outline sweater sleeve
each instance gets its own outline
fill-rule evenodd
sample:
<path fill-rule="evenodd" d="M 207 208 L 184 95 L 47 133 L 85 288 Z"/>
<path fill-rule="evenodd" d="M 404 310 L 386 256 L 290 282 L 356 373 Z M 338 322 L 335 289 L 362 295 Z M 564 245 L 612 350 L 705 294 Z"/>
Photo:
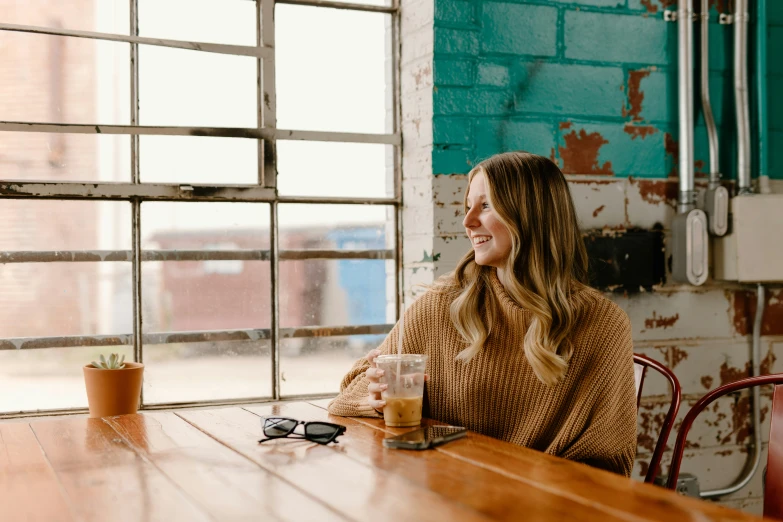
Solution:
<path fill-rule="evenodd" d="M 343 377 L 340 387 L 340 392 L 336 398 L 332 400 L 328 406 L 329 413 L 339 416 L 362 416 L 381 417 L 379 413 L 368 404 L 368 388 L 369 382 L 364 373 L 370 366 L 369 362 L 365 356 L 356 361 L 348 373 Z M 427 331 L 427 320 L 429 308 L 432 304 L 431 291 L 429 291 L 406 310 L 404 315 L 403 336 L 403 353 L 425 353 L 425 344 L 422 339 L 422 334 Z M 381 355 L 397 353 L 400 322 L 398 321 L 379 347 Z"/>
<path fill-rule="evenodd" d="M 348 373 L 344 376 L 340 385 L 340 392 L 338 396 L 329 403 L 328 408 L 329 413 L 339 416 L 367 416 L 378 417 L 381 415 L 368 404 L 368 386 L 369 382 L 364 373 L 370 366 L 366 357 L 363 357 L 356 361 Z M 388 345 L 390 333 L 381 345 L 382 350 Z"/>
<path fill-rule="evenodd" d="M 633 349 L 630 321 L 625 313 L 621 311 L 621 324 L 617 327 L 615 335 L 608 335 L 605 340 L 607 357 L 600 359 L 600 368 L 596 368 L 594 391 L 595 395 L 591 421 L 578 439 L 561 456 L 603 469 L 627 476 L 631 475 L 637 446 L 636 434 L 637 424 L 636 397 L 634 374 Z"/>

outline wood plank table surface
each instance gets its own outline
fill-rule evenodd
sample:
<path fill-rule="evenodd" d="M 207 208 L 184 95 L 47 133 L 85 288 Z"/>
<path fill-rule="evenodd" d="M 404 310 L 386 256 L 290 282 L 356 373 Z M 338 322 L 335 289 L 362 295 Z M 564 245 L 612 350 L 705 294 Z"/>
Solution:
<path fill-rule="evenodd" d="M 29 419 L 0 423 L 0 519 L 11 521 L 222 521 L 249 520 L 298 521 L 364 520 L 401 522 L 410 520 L 455 521 L 517 520 L 698 521 L 748 521 L 760 518 L 545 454 L 470 432 L 465 438 L 425 451 L 392 450 L 382 447 L 382 438 L 411 429 L 386 428 L 381 419 L 332 417 L 325 411 L 327 400 L 235 407 L 151 412 L 98 419 L 81 416 Z M 262 435 L 262 416 L 280 415 L 302 420 L 335 422 L 348 427 L 338 444 L 320 445 L 292 438 L 257 444 Z"/>

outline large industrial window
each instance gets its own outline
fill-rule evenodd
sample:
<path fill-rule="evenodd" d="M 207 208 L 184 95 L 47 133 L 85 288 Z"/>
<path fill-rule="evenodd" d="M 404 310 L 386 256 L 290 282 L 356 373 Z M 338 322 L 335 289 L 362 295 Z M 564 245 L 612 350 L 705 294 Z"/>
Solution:
<path fill-rule="evenodd" d="M 0 5 L 0 415 L 87 408 L 81 367 L 102 354 L 116 352 L 146 364 L 142 403 L 146 408 L 198 403 L 226 403 L 335 393 L 351 361 L 379 343 L 399 313 L 399 221 L 400 201 L 397 7 L 380 0 L 366 3 L 308 0 L 29 0 Z"/>

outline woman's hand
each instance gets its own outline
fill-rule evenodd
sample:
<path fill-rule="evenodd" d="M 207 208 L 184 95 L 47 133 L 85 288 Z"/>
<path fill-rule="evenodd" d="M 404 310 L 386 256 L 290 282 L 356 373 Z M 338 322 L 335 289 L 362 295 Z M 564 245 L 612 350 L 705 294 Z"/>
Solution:
<path fill-rule="evenodd" d="M 382 352 L 378 349 L 374 349 L 368 353 L 366 357 L 371 366 L 365 371 L 365 375 L 369 381 L 368 388 L 368 404 L 378 412 L 382 414 L 387 401 L 382 399 L 382 392 L 388 388 L 388 385 L 379 383 L 380 379 L 384 374 L 384 370 L 377 368 L 375 360 Z M 429 378 L 428 374 L 424 374 L 424 383 L 428 382 Z"/>
<path fill-rule="evenodd" d="M 387 389 L 387 385 L 379 382 L 380 377 L 384 374 L 383 370 L 376 368 L 375 360 L 381 353 L 379 349 L 374 349 L 368 353 L 367 358 L 371 366 L 364 372 L 369 381 L 368 390 L 368 404 L 381 414 L 383 408 L 387 403 L 382 399 L 381 392 Z"/>

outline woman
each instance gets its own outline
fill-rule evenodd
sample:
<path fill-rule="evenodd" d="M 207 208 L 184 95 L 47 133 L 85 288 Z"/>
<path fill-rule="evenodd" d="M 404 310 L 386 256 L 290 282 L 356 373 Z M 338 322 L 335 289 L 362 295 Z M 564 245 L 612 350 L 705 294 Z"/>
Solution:
<path fill-rule="evenodd" d="M 636 409 L 630 320 L 619 307 L 586 285 L 587 257 L 566 179 L 554 163 L 538 155 L 517 152 L 497 155 L 481 163 L 470 172 L 463 223 L 473 246 L 458 264 L 455 271 L 443 277 L 405 312 L 403 352 L 429 354 L 424 415 L 454 425 L 460 425 L 490 436 L 630 476 L 636 449 Z M 396 353 L 399 322 L 379 348 L 356 362 L 342 382 L 340 395 L 329 404 L 330 413 L 342 416 L 379 416 L 384 404 L 374 360 L 379 354 Z"/>

